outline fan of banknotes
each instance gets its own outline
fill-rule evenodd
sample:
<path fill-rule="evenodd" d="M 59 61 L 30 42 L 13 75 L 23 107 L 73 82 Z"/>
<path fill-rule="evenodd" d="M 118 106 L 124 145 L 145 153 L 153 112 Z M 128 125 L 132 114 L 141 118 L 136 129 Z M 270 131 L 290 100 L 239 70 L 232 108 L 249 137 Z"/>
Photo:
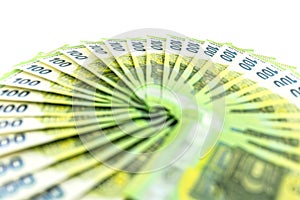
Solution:
<path fill-rule="evenodd" d="M 251 49 L 239 48 L 230 43 L 221 43 L 208 40 L 200 40 L 171 34 L 159 35 L 154 33 L 137 37 L 107 38 L 96 41 L 82 41 L 75 45 L 65 45 L 47 53 L 40 53 L 33 58 L 17 65 L 0 79 L 0 199 L 32 199 L 36 200 L 67 199 L 95 200 L 100 199 L 162 199 L 217 200 L 300 199 L 300 76 L 295 67 L 276 62 L 275 58 L 257 54 Z"/>

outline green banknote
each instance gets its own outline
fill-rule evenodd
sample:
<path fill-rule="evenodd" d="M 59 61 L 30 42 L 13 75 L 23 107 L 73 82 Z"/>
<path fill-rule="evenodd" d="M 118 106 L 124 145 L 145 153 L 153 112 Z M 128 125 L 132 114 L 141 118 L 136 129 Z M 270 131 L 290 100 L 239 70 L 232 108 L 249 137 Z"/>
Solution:
<path fill-rule="evenodd" d="M 160 100 L 162 96 L 163 71 L 164 59 L 166 43 L 166 39 L 164 38 L 156 37 L 152 36 L 148 36 L 147 39 L 147 47 L 146 68 L 146 78 L 147 86 L 146 91 L 147 103 L 151 106 L 159 105 Z"/>
<path fill-rule="evenodd" d="M 57 127 L 80 126 L 89 124 L 98 123 L 102 127 L 107 127 L 119 124 L 125 121 L 129 121 L 136 118 L 142 118 L 146 116 L 141 112 L 131 112 L 113 113 L 113 111 L 109 111 L 112 113 L 106 114 L 108 113 L 99 116 L 89 115 L 70 116 L 38 117 L 14 117 L 4 118 L 0 119 L 0 135 L 5 134 L 18 132 L 23 131 L 28 131 L 33 130 L 53 128 Z"/>
<path fill-rule="evenodd" d="M 176 63 L 178 58 L 182 55 L 181 53 L 186 40 L 186 38 L 178 37 L 179 36 L 168 35 L 168 36 L 166 40 L 166 46 L 165 53 L 164 57 L 165 57 L 164 61 L 163 74 L 163 83 L 162 81 L 163 87 L 163 91 L 173 87 L 174 82 L 172 81 L 174 76 L 175 72 L 173 74 L 173 70 L 174 70 L 178 71 L 178 64 Z M 164 96 L 161 98 L 165 98 Z"/>
<path fill-rule="evenodd" d="M 85 126 L 81 126 L 65 127 L 59 128 L 45 129 L 33 131 L 24 131 L 10 134 L 0 135 L 1 152 L 0 156 L 8 155 L 9 154 L 26 149 L 37 146 L 53 142 L 58 140 L 65 139 L 78 135 L 87 134 L 100 128 L 97 122 L 94 124 L 89 124 Z"/>
<path fill-rule="evenodd" d="M 130 38 L 132 39 L 127 39 L 127 42 L 128 46 L 133 62 L 135 69 L 141 85 L 140 84 L 140 88 L 137 88 L 136 93 L 138 93 L 138 96 L 143 97 L 145 100 L 146 96 L 145 88 L 146 86 L 146 50 L 147 40 L 144 38 Z"/>
<path fill-rule="evenodd" d="M 0 85 L 0 100 L 7 101 L 14 101 L 31 102 L 50 103 L 68 105 L 77 105 L 94 106 L 107 107 L 111 107 L 111 103 L 104 102 L 104 103 L 99 102 L 90 100 L 86 100 L 81 98 L 74 97 L 62 95 L 54 93 L 45 92 L 41 92 L 34 90 L 22 88 L 14 87 L 10 86 Z"/>
<path fill-rule="evenodd" d="M 65 87 L 54 82 L 39 77 L 20 70 L 13 70 L 13 71 L 7 74 L 0 79 L 0 84 L 3 85 L 15 87 L 24 88 L 34 90 L 59 94 L 68 96 L 72 97 L 76 97 L 92 101 L 107 102 L 110 100 L 103 98 L 105 97 L 99 98 L 101 97 L 94 96 L 77 91 L 71 88 Z"/>
<path fill-rule="evenodd" d="M 20 116 L 18 117 L 48 116 L 90 116 L 94 115 L 98 116 L 109 115 L 116 114 L 114 115 L 121 114 L 127 112 L 139 112 L 143 113 L 143 111 L 133 108 L 121 107 L 123 106 L 113 108 L 108 106 L 106 107 L 83 106 L 77 105 L 65 105 L 57 104 L 39 103 L 35 103 L 12 101 L 0 101 L 0 111 L 1 115 L 0 118 L 7 117 L 15 117 Z M 149 114 L 145 113 L 145 117 Z"/>
<path fill-rule="evenodd" d="M 198 162 L 198 164 L 187 169 L 184 175 L 183 175 L 178 183 L 178 188 L 174 192 L 173 199 L 191 199 L 189 200 L 204 199 L 210 200 L 217 199 L 271 199 L 299 199 L 299 192 L 294 189 L 299 187 L 299 172 L 276 164 L 257 156 L 260 150 L 257 149 L 256 155 L 253 153 L 246 150 L 240 146 L 232 146 L 222 142 L 218 144 L 208 156 Z"/>

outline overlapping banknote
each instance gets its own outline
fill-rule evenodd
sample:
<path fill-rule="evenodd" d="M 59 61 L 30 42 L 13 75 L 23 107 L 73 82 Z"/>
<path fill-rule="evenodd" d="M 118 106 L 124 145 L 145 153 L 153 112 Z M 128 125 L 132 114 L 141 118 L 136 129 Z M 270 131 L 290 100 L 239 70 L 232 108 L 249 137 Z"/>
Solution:
<path fill-rule="evenodd" d="M 50 52 L 40 53 L 34 57 L 15 66 L 0 79 L 0 199 L 64 200 L 69 199 L 95 200 L 100 199 L 136 199 L 231 200 L 271 200 L 276 199 L 300 200 L 300 76 L 296 67 L 277 62 L 273 57 L 257 54 L 251 49 L 237 47 L 230 43 L 220 43 L 209 40 L 199 40 L 179 35 L 165 34 L 158 34 L 154 32 L 136 37 L 103 38 L 97 41 L 83 41 L 75 45 L 64 45 Z"/>

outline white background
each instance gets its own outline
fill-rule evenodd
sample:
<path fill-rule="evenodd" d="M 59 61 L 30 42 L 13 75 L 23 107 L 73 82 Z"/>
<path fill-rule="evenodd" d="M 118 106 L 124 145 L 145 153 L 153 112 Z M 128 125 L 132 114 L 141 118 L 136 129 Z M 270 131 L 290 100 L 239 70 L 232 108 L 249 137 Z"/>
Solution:
<path fill-rule="evenodd" d="M 254 49 L 259 53 L 266 55 L 277 57 L 279 61 L 292 65 L 300 66 L 299 53 L 300 37 L 299 24 L 300 14 L 297 0 L 274 1 L 260 0 L 245 1 L 237 0 L 228 0 L 192 1 L 186 0 L 182 1 L 154 0 L 148 1 L 136 0 L 120 1 L 112 0 L 108 1 L 92 0 L 53 0 L 49 1 L 43 0 L 7 0 L 0 2 L 0 72 L 9 71 L 14 64 L 30 58 L 40 51 L 49 51 L 67 43 L 75 44 L 80 40 L 96 40 L 102 37 L 110 37 L 133 29 L 144 28 L 160 28 L 169 29 L 191 37 L 202 39 L 209 39 L 222 42 L 231 41 L 237 46 Z"/>

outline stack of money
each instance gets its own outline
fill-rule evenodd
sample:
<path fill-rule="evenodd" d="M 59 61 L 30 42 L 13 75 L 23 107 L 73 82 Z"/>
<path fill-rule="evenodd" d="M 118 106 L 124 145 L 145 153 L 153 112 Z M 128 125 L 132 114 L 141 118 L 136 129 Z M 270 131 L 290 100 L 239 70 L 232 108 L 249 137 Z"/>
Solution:
<path fill-rule="evenodd" d="M 273 57 L 257 54 L 250 49 L 236 47 L 231 43 L 221 43 L 168 34 L 158 36 L 154 34 L 132 38 L 107 38 L 96 41 L 83 41 L 78 45 L 65 45 L 47 53 L 39 53 L 33 58 L 17 65 L 0 79 L 0 199 L 32 199 L 36 200 L 73 199 L 91 200 L 104 199 L 159 199 L 217 200 L 300 199 L 300 75 L 295 67 L 277 62 Z"/>

